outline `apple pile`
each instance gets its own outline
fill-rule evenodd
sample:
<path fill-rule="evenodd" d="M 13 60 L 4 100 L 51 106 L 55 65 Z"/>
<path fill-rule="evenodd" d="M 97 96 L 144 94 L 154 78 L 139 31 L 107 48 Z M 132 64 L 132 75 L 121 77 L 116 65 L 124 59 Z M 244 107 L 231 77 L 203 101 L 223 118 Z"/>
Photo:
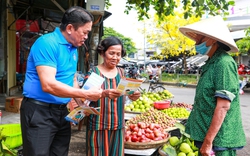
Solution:
<path fill-rule="evenodd" d="M 131 124 L 125 128 L 125 142 L 146 142 L 159 141 L 165 139 L 169 137 L 169 133 L 165 131 L 164 130 L 159 124 L 153 124 L 155 123 L 148 124 L 144 122 L 139 122 L 136 124 Z"/>

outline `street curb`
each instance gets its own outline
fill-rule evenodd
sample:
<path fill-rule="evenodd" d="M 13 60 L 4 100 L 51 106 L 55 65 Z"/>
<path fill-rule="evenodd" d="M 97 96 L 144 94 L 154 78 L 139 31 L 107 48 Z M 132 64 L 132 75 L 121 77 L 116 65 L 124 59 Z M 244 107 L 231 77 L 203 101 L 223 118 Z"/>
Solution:
<path fill-rule="evenodd" d="M 161 84 L 172 86 L 182 87 L 191 88 L 196 88 L 197 85 L 196 84 L 192 84 L 178 83 L 164 82 L 158 82 Z M 250 93 L 250 88 L 247 88 L 245 89 L 244 90 L 245 93 Z M 147 81 L 146 83 L 148 83 Z"/>
<path fill-rule="evenodd" d="M 183 87 L 192 88 L 196 88 L 196 84 L 190 84 L 182 83 L 178 83 L 164 82 L 159 82 L 159 84 L 167 85 L 172 86 Z M 150 83 L 148 82 L 143 82 L 146 83 Z"/>

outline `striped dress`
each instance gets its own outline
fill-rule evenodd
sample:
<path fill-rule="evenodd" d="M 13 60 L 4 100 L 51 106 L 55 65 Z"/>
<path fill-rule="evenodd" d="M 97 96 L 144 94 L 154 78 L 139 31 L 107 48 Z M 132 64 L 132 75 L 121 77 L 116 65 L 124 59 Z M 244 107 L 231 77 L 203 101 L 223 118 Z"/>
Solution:
<path fill-rule="evenodd" d="M 100 115 L 90 115 L 88 118 L 87 133 L 88 150 L 87 152 L 89 156 L 113 156 L 111 155 L 117 156 L 124 155 L 124 127 L 125 123 L 124 118 L 124 98 L 125 97 L 121 96 L 115 99 L 110 99 L 106 97 L 102 98 L 95 102 L 91 102 L 90 107 L 100 107 Z M 101 87 L 103 90 L 108 89 L 116 89 L 123 75 L 123 72 L 121 68 L 117 68 L 118 73 L 117 73 L 116 77 L 112 78 L 107 78 L 101 73 L 97 67 L 93 67 L 85 76 L 85 83 L 91 73 L 94 72 L 96 73 L 105 79 L 104 83 Z"/>

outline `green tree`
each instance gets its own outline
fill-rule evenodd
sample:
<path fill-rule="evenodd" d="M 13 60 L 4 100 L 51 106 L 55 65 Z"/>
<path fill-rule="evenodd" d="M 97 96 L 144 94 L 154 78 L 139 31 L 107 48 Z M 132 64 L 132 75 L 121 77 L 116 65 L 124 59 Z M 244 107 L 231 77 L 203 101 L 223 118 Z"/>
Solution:
<path fill-rule="evenodd" d="M 235 5 L 235 4 L 234 0 L 127 0 L 125 13 L 129 14 L 129 10 L 135 9 L 137 12 L 139 21 L 144 19 L 144 17 L 149 18 L 148 11 L 151 9 L 155 10 L 160 20 L 163 20 L 164 15 L 165 16 L 174 15 L 174 12 L 179 9 L 179 5 L 177 4 L 181 3 L 183 10 L 185 10 L 183 17 L 186 19 L 193 16 L 194 15 L 197 17 L 201 17 L 206 12 L 211 15 L 215 15 L 219 13 L 220 10 L 220 14 L 228 15 L 229 6 L 231 5 L 231 6 Z M 106 6 L 107 7 L 111 5 L 109 1 L 111 0 L 105 0 Z"/>
<path fill-rule="evenodd" d="M 153 22 L 150 22 L 151 31 L 148 31 L 146 37 L 147 35 L 147 40 L 150 44 L 155 45 L 160 49 L 161 53 L 160 54 L 156 54 L 151 58 L 154 59 L 159 59 L 161 60 L 165 58 L 167 59 L 173 57 L 177 57 L 175 56 L 182 58 L 185 71 L 187 73 L 186 59 L 189 55 L 190 56 L 197 54 L 194 48 L 194 41 L 186 37 L 179 31 L 179 27 L 199 21 L 200 19 L 193 16 L 191 17 L 187 20 L 183 18 L 183 13 L 181 13 L 175 12 L 175 15 L 164 16 L 160 24 L 159 22 L 159 18 L 156 14 Z M 154 25 L 151 24 L 154 23 Z"/>
<path fill-rule="evenodd" d="M 103 39 L 110 36 L 114 36 L 119 38 L 122 42 L 124 46 L 124 48 L 126 51 L 127 55 L 131 53 L 136 53 L 137 51 L 136 46 L 135 48 L 135 43 L 133 42 L 131 38 L 127 37 L 126 37 L 123 35 L 114 30 L 113 28 L 109 27 L 104 27 L 104 36 L 101 38 Z"/>
<path fill-rule="evenodd" d="M 244 30 L 245 34 L 245 37 L 237 41 L 236 44 L 237 45 L 239 49 L 239 53 L 234 54 L 237 55 L 246 54 L 250 54 L 250 27 Z"/>

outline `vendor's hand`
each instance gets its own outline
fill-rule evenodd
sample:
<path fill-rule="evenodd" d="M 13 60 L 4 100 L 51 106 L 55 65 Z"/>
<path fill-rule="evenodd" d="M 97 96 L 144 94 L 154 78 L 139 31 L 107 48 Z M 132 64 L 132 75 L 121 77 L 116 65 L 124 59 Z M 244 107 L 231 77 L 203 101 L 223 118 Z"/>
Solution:
<path fill-rule="evenodd" d="M 132 94 L 128 95 L 129 99 L 133 101 L 137 100 L 141 95 L 139 91 L 136 91 Z"/>
<path fill-rule="evenodd" d="M 121 92 L 115 89 L 105 89 L 107 90 L 103 90 L 102 97 L 107 97 L 111 99 L 114 99 L 119 97 L 123 94 Z"/>
<path fill-rule="evenodd" d="M 212 148 L 212 144 L 210 144 L 205 141 L 204 141 L 200 149 L 200 152 L 202 156 L 210 156 L 211 154 Z"/>

